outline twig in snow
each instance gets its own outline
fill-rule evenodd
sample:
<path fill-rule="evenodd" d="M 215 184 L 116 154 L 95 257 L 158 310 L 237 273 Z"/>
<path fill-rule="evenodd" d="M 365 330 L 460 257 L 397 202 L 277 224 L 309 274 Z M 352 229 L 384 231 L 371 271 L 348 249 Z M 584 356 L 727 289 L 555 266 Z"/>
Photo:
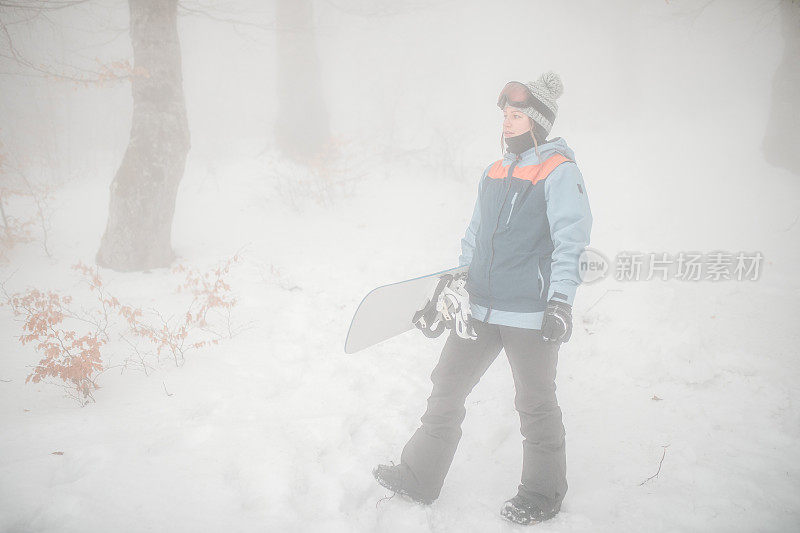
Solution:
<path fill-rule="evenodd" d="M 168 392 L 164 381 L 162 381 L 162 384 L 166 394 L 167 394 L 168 397 L 170 397 L 174 394 Z"/>
<path fill-rule="evenodd" d="M 777 231 L 777 233 L 787 232 L 793 228 L 800 218 L 799 214 L 790 225 L 784 229 Z"/>
<path fill-rule="evenodd" d="M 587 308 L 585 312 L 587 312 L 593 308 L 604 296 L 610 292 L 622 292 L 622 289 L 607 289 L 603 295 L 595 301 L 592 305 Z"/>
<path fill-rule="evenodd" d="M 396 494 L 396 492 L 393 492 L 391 496 L 386 496 L 380 499 L 376 502 L 375 507 L 377 508 L 379 504 L 385 501 L 391 500 Z"/>
<path fill-rule="evenodd" d="M 666 448 L 669 447 L 669 444 L 667 445 L 662 446 L 663 450 L 661 459 L 659 463 L 658 469 L 656 473 L 643 481 L 643 482 L 638 485 L 641 486 L 650 480 L 657 477 L 659 475 L 665 456 L 666 452 Z"/>

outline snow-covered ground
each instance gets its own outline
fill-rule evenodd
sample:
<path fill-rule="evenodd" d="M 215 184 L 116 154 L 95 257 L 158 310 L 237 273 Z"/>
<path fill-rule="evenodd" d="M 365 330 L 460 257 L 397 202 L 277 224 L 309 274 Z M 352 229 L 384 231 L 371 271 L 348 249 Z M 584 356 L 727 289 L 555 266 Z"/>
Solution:
<path fill-rule="evenodd" d="M 180 369 L 166 360 L 154 373 L 110 369 L 101 375 L 95 403 L 80 408 L 53 385 L 23 383 L 38 355 L 15 340 L 20 331 L 8 308 L 0 308 L 0 532 L 209 531 L 522 531 L 498 517 L 501 502 L 514 494 L 521 467 L 521 444 L 509 365 L 501 354 L 469 398 L 463 439 L 439 501 L 426 508 L 389 495 L 371 477 L 372 465 L 396 459 L 424 409 L 432 370 L 444 341 L 411 332 L 354 355 L 342 353 L 349 321 L 362 296 L 374 286 L 454 266 L 481 169 L 458 181 L 402 159 L 387 163 L 373 157 L 354 162 L 367 172 L 352 195 L 322 207 L 309 200 L 292 209 L 268 177 L 275 164 L 251 147 L 212 168 L 192 157 L 179 196 L 172 241 L 181 263 L 207 267 L 245 247 L 231 278 L 239 301 L 232 316 L 246 330 L 218 345 L 191 352 Z M 537 530 L 567 532 L 800 531 L 800 451 L 798 287 L 798 179 L 747 157 L 737 162 L 739 172 L 752 172 L 759 193 L 727 181 L 724 164 L 692 189 L 690 182 L 711 165 L 682 173 L 674 172 L 686 159 L 640 173 L 646 162 L 631 152 L 625 169 L 608 170 L 603 158 L 614 158 L 577 136 L 573 146 L 582 167 L 596 220 L 591 245 L 612 257 L 621 250 L 676 253 L 682 250 L 760 251 L 766 256 L 761 279 L 752 282 L 604 281 L 580 287 L 575 310 L 576 332 L 560 352 L 558 392 L 567 432 L 569 490 L 561 514 Z M 17 249 L 3 272 L 10 290 L 39 286 L 77 293 L 83 290 L 69 266 L 79 260 L 91 263 L 104 225 L 108 181 L 103 176 L 69 182 L 56 193 L 50 260 L 35 242 Z M 128 274 L 101 272 L 109 290 L 142 306 L 169 299 L 164 290 L 180 280 L 167 270 Z M 689 158 L 698 166 L 713 147 L 706 146 Z M 635 199 L 646 188 L 657 197 L 625 203 L 619 196 Z M 120 348 L 108 355 L 107 367 L 126 356 Z"/>
<path fill-rule="evenodd" d="M 403 2 L 315 2 L 318 42 L 332 130 L 343 137 L 354 188 L 321 206 L 303 183 L 309 176 L 265 149 L 276 112 L 274 36 L 203 17 L 181 18 L 180 31 L 192 147 L 178 197 L 172 239 L 178 263 L 205 270 L 241 250 L 241 260 L 231 271 L 237 336 L 189 353 L 180 368 L 166 358 L 149 373 L 118 366 L 132 354 L 119 340 L 107 348 L 95 402 L 81 408 L 55 385 L 24 383 L 40 355 L 19 343 L 20 327 L 8 307 L 0 307 L 0 533 L 211 532 L 462 532 L 525 531 L 499 518 L 501 502 L 515 494 L 521 467 L 521 438 L 509 365 L 502 354 L 470 395 L 462 440 L 439 501 L 426 508 L 389 495 L 370 476 L 374 464 L 396 461 L 425 408 L 432 371 L 445 339 L 429 340 L 415 330 L 353 355 L 342 352 L 350 320 L 363 295 L 376 286 L 455 266 L 482 169 L 498 157 L 499 114 L 493 99 L 507 79 L 530 80 L 552 67 L 566 82 L 553 135 L 567 138 L 584 176 L 594 218 L 591 246 L 612 259 L 620 252 L 762 252 L 764 261 L 758 281 L 601 281 L 578 289 L 573 337 L 560 350 L 557 385 L 566 428 L 569 489 L 560 515 L 534 530 L 554 532 L 800 532 L 800 220 L 800 179 L 765 164 L 761 156 L 774 76 L 784 50 L 776 3 L 767 1 L 451 2 Z M 71 264 L 92 264 L 107 220 L 108 186 L 128 142 L 130 87 L 76 89 L 57 83 L 0 77 L 0 125 L 5 152 L 52 161 L 41 177 L 61 184 L 53 193 L 47 257 L 39 241 L 15 247 L 0 274 L 10 292 L 33 287 L 57 290 L 88 306 L 92 297 Z M 31 58 L 58 65 L 98 54 L 107 61 L 131 56 L 125 31 L 100 39 L 92 13 L 102 4 L 120 20 L 108 30 L 128 24 L 127 1 L 87 3 L 87 12 L 62 10 L 63 40 L 40 28 L 26 35 Z M 166 269 L 142 273 L 100 272 L 108 290 L 126 302 L 178 311 L 182 296 L 172 291 L 183 277 Z M 250 2 L 259 5 L 271 20 L 272 3 Z"/>

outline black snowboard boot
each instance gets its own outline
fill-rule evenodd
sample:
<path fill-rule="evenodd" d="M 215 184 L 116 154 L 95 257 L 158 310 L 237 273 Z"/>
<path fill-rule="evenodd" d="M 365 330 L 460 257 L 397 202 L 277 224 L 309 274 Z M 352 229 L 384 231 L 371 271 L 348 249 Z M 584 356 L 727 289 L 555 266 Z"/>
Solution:
<path fill-rule="evenodd" d="M 425 498 L 408 490 L 408 485 L 407 481 L 411 475 L 406 465 L 387 465 L 381 464 L 374 468 L 373 475 L 379 484 L 395 493 L 400 494 L 409 498 L 415 502 L 425 505 L 431 505 L 435 499 Z"/>
<path fill-rule="evenodd" d="M 512 522 L 525 525 L 539 523 L 550 519 L 558 513 L 558 509 L 551 509 L 545 510 L 541 509 L 536 505 L 524 499 L 519 495 L 505 502 L 500 512 L 502 517 Z"/>

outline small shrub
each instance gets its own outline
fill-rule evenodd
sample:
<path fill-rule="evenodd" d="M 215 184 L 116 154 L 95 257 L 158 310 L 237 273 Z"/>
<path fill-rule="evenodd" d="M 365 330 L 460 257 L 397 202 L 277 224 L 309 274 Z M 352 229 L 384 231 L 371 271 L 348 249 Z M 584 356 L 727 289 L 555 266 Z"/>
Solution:
<path fill-rule="evenodd" d="M 72 298 L 51 291 L 47 292 L 32 289 L 21 295 L 15 295 L 8 298 L 8 303 L 16 315 L 24 318 L 20 339 L 21 345 L 34 344 L 36 351 L 43 356 L 32 372 L 26 379 L 26 383 L 30 381 L 37 383 L 46 378 L 58 378 L 63 382 L 68 394 L 82 404 L 94 401 L 92 392 L 98 388 L 95 381 L 96 373 L 103 370 L 100 351 L 106 340 L 98 338 L 97 332 L 92 332 L 79 336 L 74 330 L 63 327 L 64 319 L 74 315 L 68 308 Z"/>
<path fill-rule="evenodd" d="M 0 262 L 8 262 L 10 250 L 19 244 L 34 241 L 32 230 L 35 224 L 39 226 L 43 248 L 47 255 L 51 256 L 48 247 L 48 236 L 50 213 L 49 203 L 52 191 L 50 186 L 46 184 L 33 184 L 26 174 L 21 165 L 12 165 L 0 142 L 0 225 Z M 9 209 L 11 203 L 16 204 L 16 217 Z"/>
<path fill-rule="evenodd" d="M 226 280 L 231 268 L 239 259 L 237 254 L 220 265 L 205 272 L 183 266 L 176 267 L 173 271 L 184 274 L 184 280 L 177 289 L 192 294 L 192 300 L 179 319 L 165 318 L 163 312 L 156 309 L 145 311 L 140 307 L 124 303 L 108 291 L 97 270 L 80 262 L 72 267 L 80 272 L 95 298 L 93 305 L 75 310 L 72 296 L 33 288 L 19 294 L 9 295 L 2 286 L 5 302 L 22 321 L 22 333 L 19 338 L 21 345 L 32 344 L 42 357 L 25 381 L 37 383 L 51 377 L 64 387 L 68 394 L 82 405 L 94 401 L 93 392 L 98 389 L 97 376 L 104 371 L 103 354 L 112 341 L 124 341 L 130 353 L 123 367 L 130 362 L 138 362 L 146 372 L 150 365 L 146 356 L 153 355 L 160 361 L 162 354 L 168 353 L 177 366 L 183 365 L 187 351 L 215 344 L 234 335 L 231 323 L 231 311 L 236 304 L 230 284 Z M 211 326 L 208 315 L 214 311 L 224 318 L 225 333 L 217 332 Z M 72 324 L 83 324 L 86 331 L 81 334 L 75 329 L 67 326 L 67 320 Z M 144 347 L 131 341 L 131 337 L 147 343 Z"/>
<path fill-rule="evenodd" d="M 275 153 L 267 158 L 268 176 L 273 180 L 275 189 L 279 196 L 296 210 L 301 210 L 305 203 L 311 201 L 321 206 L 333 206 L 339 199 L 353 196 L 358 183 L 363 179 L 366 173 L 354 154 L 360 154 L 354 142 L 339 138 L 332 138 L 321 152 L 305 162 L 296 162 L 282 157 Z"/>

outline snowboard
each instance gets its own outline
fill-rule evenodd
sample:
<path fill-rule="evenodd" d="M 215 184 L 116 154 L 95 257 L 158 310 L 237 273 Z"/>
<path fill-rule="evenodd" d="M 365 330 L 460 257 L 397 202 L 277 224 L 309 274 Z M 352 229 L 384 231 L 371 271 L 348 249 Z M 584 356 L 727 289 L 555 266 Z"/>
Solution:
<path fill-rule="evenodd" d="M 423 276 L 378 287 L 369 292 L 361 301 L 352 319 L 345 343 L 344 353 L 352 354 L 415 328 L 413 321 L 415 314 L 427 304 L 434 293 L 441 278 L 448 275 L 452 276 L 466 272 L 470 266 L 465 265 Z"/>

